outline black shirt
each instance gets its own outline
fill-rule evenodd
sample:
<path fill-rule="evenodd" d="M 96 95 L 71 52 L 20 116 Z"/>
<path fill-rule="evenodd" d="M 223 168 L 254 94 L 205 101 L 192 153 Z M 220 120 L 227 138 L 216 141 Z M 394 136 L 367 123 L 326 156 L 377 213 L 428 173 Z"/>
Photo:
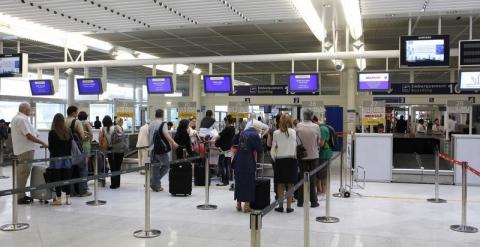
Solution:
<path fill-rule="evenodd" d="M 72 140 L 71 136 L 68 140 L 61 140 L 53 129 L 49 132 L 48 141 L 48 148 L 50 153 L 50 157 L 55 157 L 70 156 L 71 154 Z"/>
<path fill-rule="evenodd" d="M 177 159 L 182 159 L 187 157 L 183 157 L 183 149 L 185 148 L 189 156 L 193 156 L 194 154 L 193 150 L 192 149 L 192 145 L 190 137 L 187 131 L 177 131 L 175 135 L 174 140 L 179 146 L 180 147 L 175 150 Z"/>
<path fill-rule="evenodd" d="M 407 122 L 405 120 L 401 120 L 401 119 L 397 121 L 396 126 L 396 132 L 399 133 L 405 133 L 407 129 Z"/>
<path fill-rule="evenodd" d="M 215 119 L 214 119 L 210 117 L 206 117 L 202 119 L 200 124 L 200 128 L 207 128 L 207 129 L 213 126 L 215 122 Z"/>
<path fill-rule="evenodd" d="M 222 151 L 226 151 L 230 149 L 233 143 L 233 139 L 235 135 L 235 128 L 232 126 L 226 126 L 219 135 L 220 135 L 220 138 L 215 142 L 215 146 L 216 146 L 222 149 Z"/>
<path fill-rule="evenodd" d="M 95 129 L 99 129 L 103 126 L 102 125 L 101 121 L 98 120 L 94 122 L 94 127 Z"/>

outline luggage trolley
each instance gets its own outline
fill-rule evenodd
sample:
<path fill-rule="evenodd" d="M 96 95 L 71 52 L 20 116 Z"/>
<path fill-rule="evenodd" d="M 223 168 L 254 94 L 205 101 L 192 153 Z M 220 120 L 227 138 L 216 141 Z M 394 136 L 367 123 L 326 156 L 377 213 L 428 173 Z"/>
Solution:
<path fill-rule="evenodd" d="M 353 135 L 349 134 L 347 137 L 347 148 L 344 152 L 346 157 L 346 163 L 344 161 L 343 152 L 341 157 L 341 182 L 339 192 L 336 196 L 341 197 L 348 198 L 354 194 L 361 197 L 361 194 L 353 191 L 359 189 L 364 190 L 366 186 L 366 180 L 365 182 L 366 175 L 366 171 L 364 167 L 359 165 L 355 167 L 354 162 Z M 346 167 L 342 164 L 347 163 Z"/>

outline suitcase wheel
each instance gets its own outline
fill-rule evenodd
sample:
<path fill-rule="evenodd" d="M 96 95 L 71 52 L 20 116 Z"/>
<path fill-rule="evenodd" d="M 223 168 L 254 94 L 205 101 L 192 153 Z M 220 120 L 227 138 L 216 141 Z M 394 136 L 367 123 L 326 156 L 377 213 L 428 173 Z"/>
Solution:
<path fill-rule="evenodd" d="M 345 193 L 344 191 L 344 196 L 345 198 L 349 198 L 350 196 L 350 192 L 346 191 Z"/>

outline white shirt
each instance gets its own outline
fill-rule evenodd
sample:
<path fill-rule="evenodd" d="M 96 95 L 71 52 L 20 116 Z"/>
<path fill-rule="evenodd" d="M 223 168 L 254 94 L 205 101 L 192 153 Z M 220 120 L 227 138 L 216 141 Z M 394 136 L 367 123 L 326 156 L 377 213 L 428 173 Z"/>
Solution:
<path fill-rule="evenodd" d="M 253 126 L 254 123 L 259 123 L 261 127 L 262 130 L 265 130 L 269 128 L 270 127 L 266 124 L 260 121 L 253 119 L 249 119 L 251 120 L 248 120 L 246 125 L 245 128 L 246 129 L 247 129 Z"/>
<path fill-rule="evenodd" d="M 30 122 L 28 118 L 25 114 L 19 112 L 11 121 L 11 131 L 13 150 L 14 155 L 19 155 L 29 151 L 35 150 L 35 143 L 27 139 L 27 134 L 31 134 L 33 136 L 37 137 L 40 135 Z"/>
<path fill-rule="evenodd" d="M 139 148 L 148 147 L 149 145 L 149 126 L 148 124 L 144 124 L 139 130 L 136 147 Z"/>
<path fill-rule="evenodd" d="M 274 159 L 287 158 L 295 158 L 296 156 L 296 150 L 297 142 L 296 131 L 293 129 L 289 128 L 288 131 L 288 135 L 287 135 L 279 130 L 274 131 L 273 136 L 272 142 L 271 155 Z"/>
<path fill-rule="evenodd" d="M 194 144 L 197 140 L 197 136 L 198 134 L 196 130 L 190 127 L 189 126 L 188 131 L 192 144 L 193 142 Z"/>
<path fill-rule="evenodd" d="M 456 121 L 452 119 L 448 119 L 447 122 L 447 128 L 449 133 L 454 132 L 455 132 L 456 128 L 456 127 L 457 122 Z"/>
<path fill-rule="evenodd" d="M 435 132 L 443 132 L 444 131 L 442 126 L 438 125 L 440 126 L 438 126 L 434 124 L 432 127 L 432 131 Z"/>
<path fill-rule="evenodd" d="M 420 124 L 417 124 L 416 132 L 419 133 L 425 133 L 426 131 L 425 126 L 419 123 Z"/>

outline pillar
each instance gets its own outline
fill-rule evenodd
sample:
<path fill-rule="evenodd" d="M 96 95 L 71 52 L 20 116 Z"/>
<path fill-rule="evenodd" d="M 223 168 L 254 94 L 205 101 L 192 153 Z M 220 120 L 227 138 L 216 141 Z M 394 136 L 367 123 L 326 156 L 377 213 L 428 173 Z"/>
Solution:
<path fill-rule="evenodd" d="M 201 76 L 197 74 L 192 73 L 190 76 L 190 93 L 192 97 L 193 102 L 195 102 L 196 103 L 197 111 L 201 109 L 201 87 L 202 83 Z M 201 112 L 199 116 L 199 114 L 197 114 L 197 119 L 201 119 Z M 197 121 L 198 123 L 196 124 L 199 124 L 199 122 Z"/>
<path fill-rule="evenodd" d="M 75 103 L 75 81 L 74 74 L 73 72 L 67 75 L 67 106 L 74 105 Z"/>
<path fill-rule="evenodd" d="M 345 69 L 342 73 L 342 79 L 344 83 L 346 83 L 347 106 L 347 130 L 350 131 L 355 131 L 356 122 L 357 122 L 356 118 L 353 116 L 356 116 L 356 109 L 357 111 L 356 102 L 356 96 L 357 74 L 357 69 L 353 67 Z"/>

